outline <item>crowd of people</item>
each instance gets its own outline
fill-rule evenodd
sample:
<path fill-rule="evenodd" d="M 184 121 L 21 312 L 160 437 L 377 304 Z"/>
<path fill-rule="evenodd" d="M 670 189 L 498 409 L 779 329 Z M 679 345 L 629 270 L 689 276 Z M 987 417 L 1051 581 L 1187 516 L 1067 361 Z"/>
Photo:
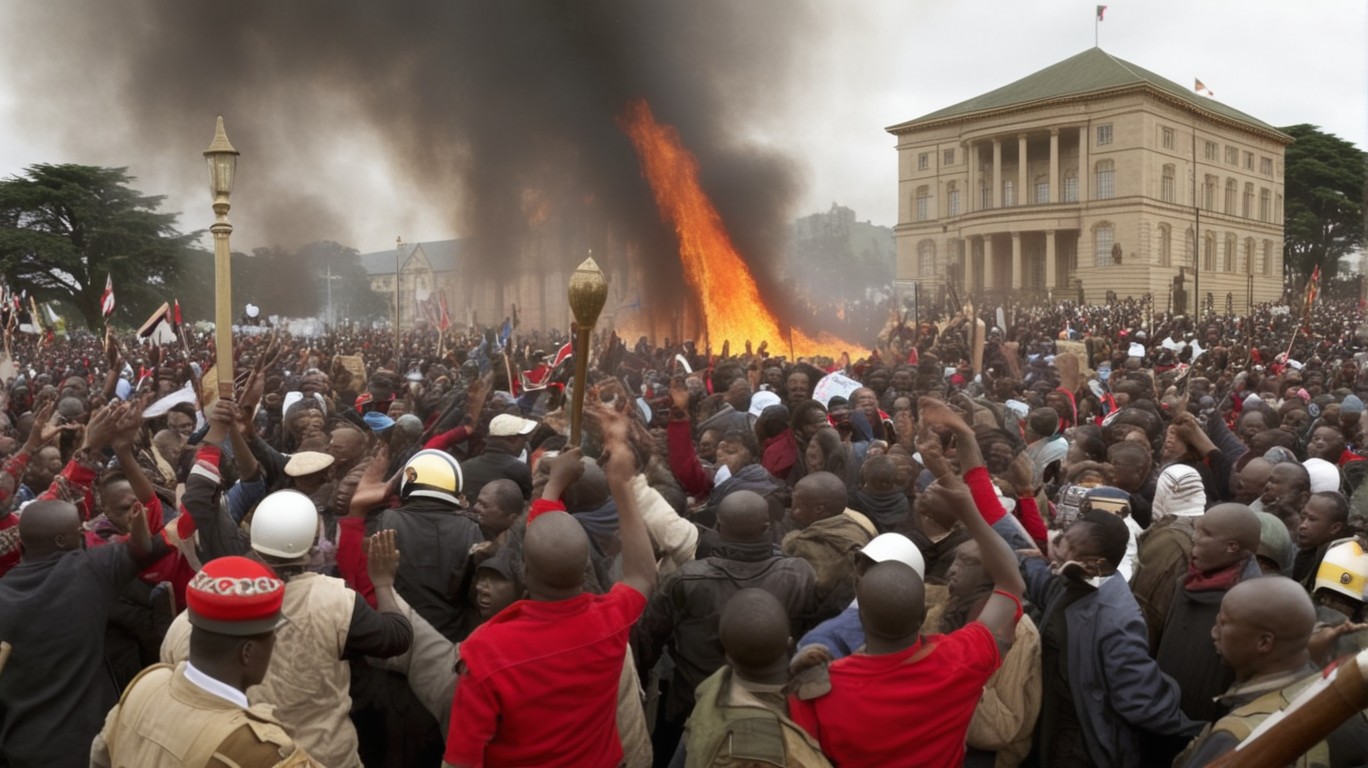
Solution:
<path fill-rule="evenodd" d="M 1254 731 L 1368 645 L 1368 342 L 1358 304 L 1323 302 L 1306 312 L 1263 306 L 1247 316 L 1174 317 L 1129 299 L 1105 305 L 981 308 L 934 322 L 895 316 L 868 348 L 832 358 L 787 359 L 777 341 L 735 348 L 598 335 L 592 350 L 572 350 L 560 334 L 334 329 L 312 340 L 271 332 L 236 339 L 230 378 L 208 336 L 150 348 L 131 336 L 5 337 L 0 409 L 0 766 L 632 766 L 1207 766 L 1227 759 Z M 1368 722 L 1361 713 L 1330 724 L 1297 765 L 1368 765 Z M 574 354 L 591 355 L 582 417 L 574 424 Z"/>

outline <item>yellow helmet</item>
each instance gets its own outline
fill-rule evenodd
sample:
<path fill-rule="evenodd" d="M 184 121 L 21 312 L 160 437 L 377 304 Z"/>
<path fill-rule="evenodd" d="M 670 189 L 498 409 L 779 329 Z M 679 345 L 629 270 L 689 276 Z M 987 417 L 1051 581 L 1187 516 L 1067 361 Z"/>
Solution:
<path fill-rule="evenodd" d="M 1365 586 L 1368 586 L 1368 554 L 1357 538 L 1347 538 L 1334 542 L 1327 550 L 1317 572 L 1313 591 L 1324 589 L 1345 595 L 1360 603 L 1365 602 Z"/>
<path fill-rule="evenodd" d="M 426 449 L 414 454 L 403 468 L 399 489 L 401 498 L 419 497 L 437 499 L 460 507 L 461 503 L 459 498 L 463 485 L 463 476 L 458 461 L 444 450 Z"/>

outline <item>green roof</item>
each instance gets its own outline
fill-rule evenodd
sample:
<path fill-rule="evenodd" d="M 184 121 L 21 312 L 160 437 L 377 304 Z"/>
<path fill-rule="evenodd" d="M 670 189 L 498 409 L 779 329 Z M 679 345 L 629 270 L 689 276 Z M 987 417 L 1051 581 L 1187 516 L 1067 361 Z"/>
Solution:
<path fill-rule="evenodd" d="M 1138 66 L 1117 58 L 1098 48 L 1094 47 L 1002 87 L 965 101 L 888 128 L 890 132 L 896 133 L 921 125 L 1067 98 L 1076 98 L 1130 88 L 1147 86 L 1184 103 L 1193 110 L 1242 124 L 1261 133 L 1270 133 L 1291 142 L 1290 138 L 1273 126 L 1212 99 L 1200 96 L 1191 90 Z"/>

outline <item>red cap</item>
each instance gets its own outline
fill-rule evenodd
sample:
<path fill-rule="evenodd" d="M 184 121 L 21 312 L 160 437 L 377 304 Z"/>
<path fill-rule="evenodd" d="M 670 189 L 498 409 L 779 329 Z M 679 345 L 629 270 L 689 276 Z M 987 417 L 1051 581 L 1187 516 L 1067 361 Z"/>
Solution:
<path fill-rule="evenodd" d="M 189 620 L 193 626 L 219 634 L 238 636 L 251 636 L 271 631 L 282 623 L 281 611 L 286 584 L 264 565 L 244 557 L 231 556 L 216 559 L 206 564 L 191 580 L 186 591 Z"/>

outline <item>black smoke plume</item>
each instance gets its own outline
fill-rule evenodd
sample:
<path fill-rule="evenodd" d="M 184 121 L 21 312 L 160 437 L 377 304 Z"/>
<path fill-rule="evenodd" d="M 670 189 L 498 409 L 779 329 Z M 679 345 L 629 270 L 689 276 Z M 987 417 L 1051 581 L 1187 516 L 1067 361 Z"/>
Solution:
<path fill-rule="evenodd" d="M 784 105 L 799 87 L 785 76 L 817 19 L 807 5 L 783 0 L 431 0 L 416 2 L 368 0 L 203 2 L 59 0 L 17 5 L 6 34 L 11 87 L 34 125 L 62 136 L 67 146 L 97 147 L 107 164 L 151 167 L 163 174 L 208 146 L 215 114 L 226 115 L 230 137 L 245 157 L 235 198 L 252 201 L 252 211 L 233 212 L 238 229 L 255 228 L 251 244 L 287 244 L 348 237 L 350 224 L 370 214 L 338 191 L 356 161 L 386 167 L 395 195 L 450 210 L 449 231 L 476 237 L 485 270 L 497 270 L 530 253 L 577 262 L 585 252 L 631 241 L 646 255 L 657 291 L 645 298 L 669 310 L 678 306 L 680 271 L 673 232 L 660 220 L 632 148 L 614 121 L 631 99 L 646 98 L 659 121 L 674 125 L 700 163 L 705 186 L 770 301 L 782 305 L 769 267 L 780 253 L 797 181 L 794 164 L 779 149 L 757 146 L 746 135 L 746 117 Z M 541 247 L 528 249 L 539 210 L 549 213 Z M 354 243 L 363 251 L 389 244 Z"/>

